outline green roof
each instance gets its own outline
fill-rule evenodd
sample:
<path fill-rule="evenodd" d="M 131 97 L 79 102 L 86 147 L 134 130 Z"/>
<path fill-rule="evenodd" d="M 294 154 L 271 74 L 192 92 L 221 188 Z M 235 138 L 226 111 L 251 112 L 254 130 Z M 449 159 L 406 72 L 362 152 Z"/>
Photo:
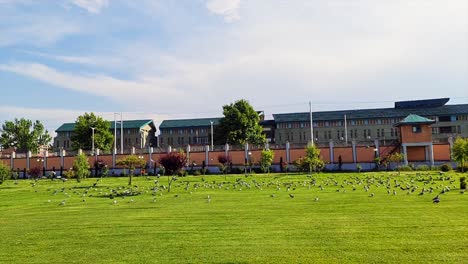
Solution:
<path fill-rule="evenodd" d="M 154 127 L 153 120 L 124 120 L 123 123 L 123 128 L 126 129 L 133 129 L 131 128 L 139 129 L 147 125 Z M 75 125 L 75 123 L 64 123 L 54 132 L 69 132 L 74 131 Z M 114 129 L 114 121 L 107 121 L 110 123 L 111 129 Z M 120 121 L 117 121 L 117 129 L 121 128 L 120 127 Z"/>
<path fill-rule="evenodd" d="M 396 126 L 413 124 L 430 124 L 435 123 L 435 121 L 418 115 L 412 114 L 411 114 L 399 122 L 394 125 Z"/>
<path fill-rule="evenodd" d="M 464 115 L 468 114 L 468 104 L 461 104 L 457 105 L 446 105 L 438 107 L 399 108 L 389 108 L 371 109 L 349 110 L 313 112 L 313 121 L 322 121 L 343 120 L 345 114 L 348 120 L 384 118 L 397 118 L 402 119 L 411 114 L 415 114 L 428 117 L 435 116 Z M 300 113 L 295 113 L 273 114 L 276 123 L 302 121 L 307 122 L 310 120 L 310 116 L 309 112 L 302 112 Z"/>
<path fill-rule="evenodd" d="M 218 125 L 221 118 L 217 117 L 218 118 L 209 118 L 187 119 L 182 119 L 168 120 L 164 120 L 159 127 L 160 129 L 175 128 L 196 127 L 207 127 L 211 126 L 211 121 L 212 121 L 214 125 Z"/>

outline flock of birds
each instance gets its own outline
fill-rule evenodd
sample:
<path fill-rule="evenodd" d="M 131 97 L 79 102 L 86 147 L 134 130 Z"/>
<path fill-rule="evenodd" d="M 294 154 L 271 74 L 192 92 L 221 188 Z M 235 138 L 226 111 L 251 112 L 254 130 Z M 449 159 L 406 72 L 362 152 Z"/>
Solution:
<path fill-rule="evenodd" d="M 179 193 L 169 193 L 164 179 L 147 177 L 148 184 L 144 186 L 100 186 L 99 179 L 90 187 L 76 187 L 53 189 L 46 189 L 54 196 L 61 196 L 60 206 L 65 206 L 68 198 L 79 197 L 84 204 L 87 198 L 93 197 L 110 199 L 113 206 L 122 201 L 133 203 L 138 196 L 151 195 L 153 203 L 157 201 L 157 196 L 171 195 L 175 198 L 179 198 L 181 193 L 191 194 L 200 190 L 217 190 L 236 191 L 240 192 L 250 190 L 269 191 L 271 198 L 276 198 L 286 193 L 291 199 L 295 198 L 299 190 L 315 190 L 313 197 L 314 202 L 320 202 L 319 193 L 334 191 L 338 193 L 353 192 L 357 193 L 364 192 L 369 198 L 384 194 L 391 196 L 399 194 L 412 195 L 416 194 L 420 196 L 434 194 L 433 203 L 440 203 L 442 195 L 456 188 L 456 181 L 449 176 L 418 173 L 407 177 L 393 177 L 389 175 L 369 175 L 363 176 L 357 175 L 346 178 L 334 175 L 330 176 L 323 174 L 319 177 L 307 176 L 302 180 L 288 181 L 275 177 L 268 181 L 260 181 L 254 178 L 237 178 L 233 181 L 208 181 L 202 178 L 197 182 L 180 180 L 176 182 L 173 189 Z M 205 199 L 207 203 L 212 203 L 212 197 L 208 194 Z M 36 189 L 37 183 L 32 182 L 31 186 Z M 49 199 L 47 203 L 53 203 Z M 265 180 L 270 178 L 261 178 Z"/>

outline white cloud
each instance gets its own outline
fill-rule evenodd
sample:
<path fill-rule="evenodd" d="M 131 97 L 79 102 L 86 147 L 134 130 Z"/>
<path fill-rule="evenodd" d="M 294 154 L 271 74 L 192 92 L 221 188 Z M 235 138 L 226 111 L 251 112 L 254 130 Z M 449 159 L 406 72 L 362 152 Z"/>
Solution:
<path fill-rule="evenodd" d="M 87 10 L 88 12 L 98 14 L 96 13 L 100 13 L 101 10 L 109 4 L 109 1 L 107 0 L 71 0 L 71 2 L 75 5 L 79 7 Z"/>
<path fill-rule="evenodd" d="M 206 4 L 206 7 L 213 13 L 223 16 L 226 21 L 230 22 L 241 19 L 240 18 L 239 12 L 238 14 L 240 4 L 240 0 L 208 0 Z"/>

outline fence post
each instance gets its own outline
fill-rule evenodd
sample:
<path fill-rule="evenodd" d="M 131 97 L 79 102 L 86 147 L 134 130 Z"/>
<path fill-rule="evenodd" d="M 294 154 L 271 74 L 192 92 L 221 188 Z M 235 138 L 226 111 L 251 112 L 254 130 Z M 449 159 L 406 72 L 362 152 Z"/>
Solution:
<path fill-rule="evenodd" d="M 290 163 L 290 143 L 288 142 L 286 142 L 286 161 L 289 165 Z"/>
<path fill-rule="evenodd" d="M 330 160 L 330 164 L 334 164 L 334 145 L 333 140 L 330 140 L 329 143 Z"/>

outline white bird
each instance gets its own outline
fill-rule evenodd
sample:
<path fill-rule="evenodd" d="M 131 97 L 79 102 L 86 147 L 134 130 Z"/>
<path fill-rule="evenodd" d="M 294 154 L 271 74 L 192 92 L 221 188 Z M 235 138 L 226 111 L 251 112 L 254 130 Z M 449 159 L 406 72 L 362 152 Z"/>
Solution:
<path fill-rule="evenodd" d="M 314 201 L 317 202 L 319 201 L 319 197 L 315 197 Z"/>
<path fill-rule="evenodd" d="M 117 200 L 114 200 L 113 203 L 116 204 L 117 204 Z"/>

